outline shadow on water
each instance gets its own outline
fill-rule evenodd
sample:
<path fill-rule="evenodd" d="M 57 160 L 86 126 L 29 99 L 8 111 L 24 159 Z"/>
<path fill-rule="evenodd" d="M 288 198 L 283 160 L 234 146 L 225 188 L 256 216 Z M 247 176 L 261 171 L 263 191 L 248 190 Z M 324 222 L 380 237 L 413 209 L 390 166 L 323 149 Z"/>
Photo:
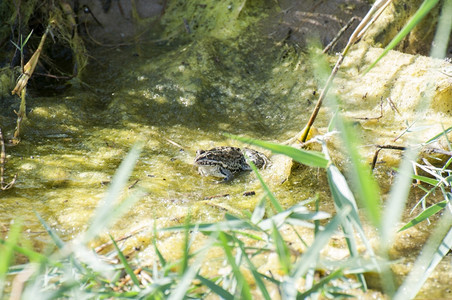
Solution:
<path fill-rule="evenodd" d="M 90 78 L 98 77 L 105 72 L 125 75 L 119 75 L 110 82 L 96 82 L 96 87 L 100 86 L 111 95 L 111 102 L 106 111 L 102 112 L 102 119 L 118 124 L 125 120 L 151 126 L 158 126 L 162 128 L 179 125 L 192 129 L 200 128 L 204 131 L 240 131 L 263 137 L 275 137 L 287 131 L 288 126 L 293 126 L 303 109 L 298 101 L 294 101 L 296 93 L 288 94 L 298 84 L 296 80 L 298 74 L 294 76 L 282 84 L 275 81 L 275 69 L 283 63 L 278 57 L 282 50 L 274 47 L 269 40 L 257 40 L 242 46 L 239 41 L 234 44 L 210 38 L 206 38 L 181 45 L 164 46 L 159 49 L 154 49 L 156 45 L 142 46 L 142 52 L 150 52 L 140 56 L 134 56 L 136 49 L 121 49 L 121 56 L 112 57 L 108 63 L 112 69 L 94 73 L 88 72 Z M 126 69 L 121 62 L 125 57 L 130 60 Z M 290 63 L 295 63 L 295 54 Z"/>

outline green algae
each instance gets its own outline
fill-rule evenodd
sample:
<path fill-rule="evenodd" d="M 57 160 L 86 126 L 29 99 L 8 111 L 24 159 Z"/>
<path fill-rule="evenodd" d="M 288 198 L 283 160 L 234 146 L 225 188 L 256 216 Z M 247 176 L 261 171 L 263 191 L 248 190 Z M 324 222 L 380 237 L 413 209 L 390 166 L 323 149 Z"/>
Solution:
<path fill-rule="evenodd" d="M 35 210 L 67 240 L 86 228 L 89 219 L 119 163 L 133 144 L 139 140 L 146 142 L 143 153 L 130 180 L 131 189 L 142 188 L 148 193 L 111 232 L 115 237 L 150 224 L 151 220 L 157 220 L 160 226 L 179 224 L 189 212 L 195 221 L 216 221 L 226 212 L 239 213 L 252 210 L 262 195 L 258 180 L 250 173 L 241 174 L 229 184 L 216 184 L 214 179 L 200 176 L 192 164 L 196 149 L 223 145 L 242 145 L 224 137 L 221 133 L 226 132 L 258 138 L 281 141 L 292 136 L 298 129 L 313 99 L 315 80 L 300 81 L 300 78 L 312 78 L 306 66 L 299 62 L 304 56 L 295 47 L 273 39 L 264 33 L 259 22 L 266 14 L 251 13 L 252 2 L 231 2 L 232 9 L 219 6 L 214 9 L 196 6 L 168 7 L 162 22 L 166 27 L 163 36 L 171 36 L 180 29 L 181 19 L 177 14 L 188 9 L 204 9 L 217 14 L 227 11 L 219 20 L 209 14 L 200 16 L 198 22 L 211 22 L 204 28 L 193 26 L 195 34 L 120 48 L 113 51 L 103 49 L 91 50 L 95 58 L 83 74 L 84 84 L 80 85 L 74 80 L 73 87 L 53 96 L 41 96 L 35 93 L 28 101 L 29 111 L 21 142 L 18 146 L 7 148 L 9 174 L 18 173 L 18 181 L 13 189 L 4 193 L 0 218 L 3 225 L 18 216 L 23 216 L 31 232 L 43 232 L 33 212 Z M 303 190 L 286 190 L 282 187 L 274 189 L 285 205 L 289 206 L 315 193 Z M 257 196 L 244 196 L 249 191 L 255 191 Z M 260 7 L 261 12 L 273 12 L 264 7 Z M 264 177 L 270 171 L 263 170 Z"/>
<path fill-rule="evenodd" d="M 251 25 L 263 19 L 270 13 L 277 11 L 279 7 L 274 1 L 260 1 L 234 0 L 217 2 L 211 1 L 186 1 L 181 0 L 170 2 L 165 10 L 161 23 L 165 27 L 164 36 L 171 37 L 180 36 L 182 32 L 192 36 L 203 37 L 207 35 L 213 37 L 220 39 L 227 39 L 239 36 Z"/>
<path fill-rule="evenodd" d="M 142 250 L 141 261 L 152 261 L 150 242 L 152 226 L 163 227 L 181 224 L 189 214 L 193 222 L 217 222 L 225 213 L 240 214 L 252 210 L 264 194 L 252 173 L 239 174 L 230 184 L 216 184 L 214 179 L 200 176 L 192 165 L 195 151 L 220 145 L 242 145 L 223 136 L 224 132 L 280 142 L 290 137 L 301 128 L 314 100 L 317 83 L 304 56 L 297 47 L 275 39 L 266 34 L 264 18 L 277 10 L 267 8 L 258 1 L 238 1 L 222 2 L 217 5 L 172 0 L 162 19 L 164 30 L 158 40 L 113 50 L 95 49 L 90 53 L 95 57 L 83 76 L 84 83 L 72 80 L 73 87 L 46 97 L 35 90 L 30 97 L 28 118 L 21 144 L 7 148 L 9 177 L 18 172 L 19 179 L 13 190 L 0 193 L 0 223 L 5 229 L 13 219 L 20 217 L 25 220 L 26 236 L 38 246 L 48 237 L 34 215 L 34 209 L 66 240 L 70 240 L 84 230 L 120 162 L 135 142 L 144 140 L 145 146 L 123 197 L 140 187 L 146 194 L 110 232 L 115 238 L 132 233 L 133 237 L 122 244 L 127 252 Z M 285 185 L 274 184 L 272 189 L 285 208 L 303 200 L 320 195 L 320 210 L 332 211 L 323 171 L 299 166 Z M 161 236 L 159 243 L 168 246 L 163 251 L 174 252 L 181 239 L 177 236 Z M 14 122 L 4 122 L 6 109 L 11 117 L 14 105 L 7 105 L 2 101 L 1 123 L 11 133 Z M 423 242 L 423 236 L 407 245 L 414 248 Z M 96 244 L 109 241 L 107 234 L 102 234 Z M 323 126 L 327 123 L 325 113 L 316 125 Z M 270 170 L 262 170 L 263 177 L 270 179 Z M 257 195 L 246 196 L 253 190 Z"/>

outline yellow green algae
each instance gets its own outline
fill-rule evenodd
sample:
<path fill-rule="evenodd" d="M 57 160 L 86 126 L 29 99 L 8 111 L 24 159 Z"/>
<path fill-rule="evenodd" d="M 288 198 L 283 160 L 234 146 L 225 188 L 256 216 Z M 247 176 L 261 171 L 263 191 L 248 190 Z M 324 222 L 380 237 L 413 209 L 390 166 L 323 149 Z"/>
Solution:
<path fill-rule="evenodd" d="M 32 94 L 27 98 L 28 117 L 23 126 L 21 143 L 14 147 L 7 147 L 8 162 L 6 168 L 7 179 L 17 172 L 19 177 L 13 189 L 2 191 L 1 221 L 4 226 L 17 217 L 23 218 L 30 232 L 47 237 L 32 210 L 37 212 L 65 239 L 70 239 L 86 228 L 94 208 L 102 197 L 115 170 L 133 144 L 141 139 L 146 144 L 130 182 L 146 190 L 147 194 L 124 218 L 112 233 L 117 236 L 156 219 L 160 227 L 180 223 L 189 212 L 193 221 L 215 221 L 221 218 L 225 211 L 236 212 L 251 211 L 263 195 L 254 174 L 241 174 L 230 183 L 217 185 L 214 179 L 200 176 L 192 165 L 195 151 L 221 145 L 242 145 L 223 136 L 224 132 L 270 140 L 285 140 L 298 131 L 314 99 L 315 83 L 306 66 L 300 63 L 302 56 L 295 47 L 270 38 L 261 32 L 257 20 L 265 15 L 249 14 L 246 2 L 229 3 L 223 18 L 229 22 L 237 22 L 236 28 L 218 18 L 202 16 L 199 21 L 207 26 L 206 31 L 190 24 L 197 34 L 181 33 L 182 39 L 173 36 L 184 24 L 179 16 L 173 17 L 179 24 L 172 26 L 170 16 L 162 20 L 167 29 L 160 40 L 112 50 L 99 49 L 91 52 L 95 58 L 84 75 L 84 83 L 80 85 L 74 80 L 73 87 L 51 97 Z M 303 189 L 286 190 L 281 188 L 275 190 L 285 208 L 316 193 Z M 14 128 L 14 98 L 8 98 L 2 104 L 9 113 L 2 117 L 5 136 L 11 136 Z M 194 9 L 188 4 L 173 3 L 166 11 L 167 15 L 178 13 L 177 5 L 189 5 L 184 10 Z M 221 7 L 208 6 L 201 9 L 219 14 Z M 257 191 L 257 196 L 243 196 L 248 191 Z"/>
<path fill-rule="evenodd" d="M 144 141 L 145 145 L 124 196 L 141 187 L 147 194 L 108 232 L 116 238 L 132 233 L 132 237 L 122 243 L 126 253 L 136 253 L 143 263 L 151 263 L 155 257 L 150 244 L 154 223 L 158 228 L 182 224 L 189 214 L 192 222 L 218 222 L 226 212 L 239 215 L 254 208 L 264 194 L 254 174 L 245 172 L 229 183 L 217 184 L 213 178 L 199 176 L 192 163 L 196 151 L 221 145 L 244 146 L 238 142 L 224 137 L 224 132 L 272 141 L 285 141 L 301 129 L 317 98 L 319 85 L 312 72 L 306 56 L 295 46 L 273 38 L 264 33 L 262 19 L 278 11 L 272 6 L 259 6 L 252 1 L 236 1 L 222 2 L 217 5 L 172 0 L 161 21 L 164 31 L 157 39 L 126 47 L 112 49 L 94 49 L 91 53 L 94 57 L 83 76 L 83 85 L 74 80 L 72 88 L 51 96 L 31 95 L 28 99 L 29 112 L 20 145 L 7 148 L 8 159 L 7 168 L 8 180 L 17 171 L 18 180 L 14 188 L 0 193 L 0 221 L 5 229 L 13 219 L 20 218 L 25 221 L 26 235 L 38 244 L 48 239 L 32 210 L 36 210 L 64 240 L 69 240 L 85 229 L 96 206 L 103 196 L 118 165 L 135 142 Z M 273 192 L 285 208 L 319 194 L 321 210 L 334 212 L 323 170 L 299 166 L 284 184 L 270 182 Z M 428 225 L 422 224 L 400 235 L 417 238 L 393 250 L 394 259 L 418 252 L 417 246 L 425 241 Z M 159 248 L 168 259 L 180 255 L 182 239 L 176 234 L 160 233 L 158 243 Z M 2 110 L 2 125 L 5 133 L 10 135 L 15 127 L 12 113 L 5 117 Z M 326 108 L 315 125 L 323 130 L 327 126 L 330 114 Z M 333 240 L 328 251 L 343 253 L 344 245 Z M 345 97 L 353 94 L 344 83 L 339 82 L 338 88 Z M 9 99 L 1 104 L 11 112 L 15 101 Z M 363 110 L 362 118 L 370 115 L 369 109 L 351 104 Z M 357 126 L 361 137 L 372 138 L 365 135 L 368 130 Z M 94 245 L 110 240 L 104 233 Z M 270 170 L 262 170 L 264 178 L 271 178 Z M 378 96 L 372 94 L 372 109 Z M 352 97 L 357 102 L 364 93 Z M 257 195 L 245 196 L 249 191 L 255 191 Z M 219 256 L 218 252 L 208 253 L 213 257 Z M 345 75 L 339 80 L 350 81 Z M 307 237 L 313 233 L 303 232 Z"/>

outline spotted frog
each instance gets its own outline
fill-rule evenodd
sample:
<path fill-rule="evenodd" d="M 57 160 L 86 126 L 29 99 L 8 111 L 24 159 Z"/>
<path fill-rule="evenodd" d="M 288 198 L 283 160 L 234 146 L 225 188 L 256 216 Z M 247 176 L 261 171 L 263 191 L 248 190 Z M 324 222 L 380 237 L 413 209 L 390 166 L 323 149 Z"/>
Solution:
<path fill-rule="evenodd" d="M 235 173 L 251 170 L 251 168 L 246 161 L 245 156 L 259 168 L 265 168 L 270 162 L 268 158 L 263 154 L 255 150 L 247 148 L 241 149 L 237 147 L 222 146 L 210 149 L 211 150 L 197 150 L 194 164 L 198 169 L 199 173 L 204 176 L 212 176 L 222 178 L 226 182 L 232 179 Z"/>

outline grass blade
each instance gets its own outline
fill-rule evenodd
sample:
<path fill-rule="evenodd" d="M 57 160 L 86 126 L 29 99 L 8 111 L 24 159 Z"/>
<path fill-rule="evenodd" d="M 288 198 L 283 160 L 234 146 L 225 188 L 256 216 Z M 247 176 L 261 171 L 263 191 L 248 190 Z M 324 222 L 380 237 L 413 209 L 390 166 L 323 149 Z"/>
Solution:
<path fill-rule="evenodd" d="M 434 186 L 436 186 L 438 184 L 438 180 L 436 180 L 432 178 L 424 176 L 412 174 L 411 175 L 412 178 L 431 185 Z"/>
<path fill-rule="evenodd" d="M 22 50 L 24 46 L 28 43 L 28 41 L 33 33 L 33 29 L 32 29 L 26 38 L 25 41 L 21 42 L 22 46 L 21 44 L 22 48 L 20 49 Z M 21 38 L 22 40 L 22 35 Z"/>
<path fill-rule="evenodd" d="M 267 230 L 272 229 L 274 223 L 278 228 L 285 223 L 309 227 L 313 227 L 314 225 L 306 221 L 326 219 L 330 217 L 330 214 L 323 212 L 313 212 L 309 211 L 306 207 L 300 204 L 297 204 L 292 207 L 267 219 L 264 220 L 258 224 L 259 228 L 263 230 Z"/>
<path fill-rule="evenodd" d="M 140 283 L 138 279 L 127 261 L 127 260 L 122 252 L 119 248 L 117 244 L 111 235 L 109 235 L 112 242 L 118 254 L 118 256 L 120 260 L 124 267 L 124 269 L 126 272 L 130 277 L 135 285 L 135 286 L 139 287 L 140 285 Z"/>
<path fill-rule="evenodd" d="M 380 226 L 380 239 L 385 242 L 380 244 L 380 252 L 384 259 L 389 259 L 388 254 L 390 248 L 394 241 L 396 230 L 395 225 L 400 221 L 408 196 L 411 184 L 412 164 L 411 162 L 416 160 L 417 152 L 413 149 L 407 149 L 400 165 L 400 171 L 396 177 L 389 194 L 383 214 L 385 217 Z M 392 271 L 389 267 L 383 267 L 380 276 L 385 293 L 392 297 L 396 291 L 395 282 Z"/>
<path fill-rule="evenodd" d="M 171 293 L 168 298 L 170 300 L 181 300 L 185 298 L 186 292 L 190 286 L 193 280 L 198 274 L 201 264 L 204 258 L 204 254 L 207 250 L 211 248 L 213 244 L 213 238 L 199 251 L 194 260 L 191 264 L 185 271 L 182 276 L 177 286 Z M 194 232 L 194 239 L 196 234 L 199 234 L 199 232 Z"/>
<path fill-rule="evenodd" d="M 351 213 L 351 217 L 355 220 L 356 223 L 360 224 L 360 221 L 358 213 L 358 209 L 353 195 L 343 174 L 333 165 L 332 165 L 327 168 L 327 175 L 331 193 L 333 198 L 334 202 L 340 210 L 349 205 L 352 209 Z"/>
<path fill-rule="evenodd" d="M 183 247 L 183 251 L 182 258 L 180 261 L 179 269 L 180 275 L 183 275 L 187 269 L 189 264 L 190 252 L 189 254 L 190 246 L 189 235 L 190 231 L 189 226 L 189 221 L 190 217 L 188 216 L 186 219 L 184 234 Z M 196 232 L 199 230 L 198 227 L 194 227 Z"/>
<path fill-rule="evenodd" d="M 447 135 L 448 133 L 452 131 L 452 126 L 448 128 L 436 135 L 427 141 L 426 140 L 425 145 L 427 145 L 437 141 L 437 140 L 443 136 Z"/>
<path fill-rule="evenodd" d="M 441 59 L 445 57 L 450 40 L 450 36 L 452 29 L 452 17 L 451 19 L 452 11 L 452 0 L 443 1 L 443 6 L 441 10 L 441 14 L 438 20 L 436 33 L 433 41 L 430 53 L 432 57 Z"/>
<path fill-rule="evenodd" d="M 274 153 L 283 154 L 290 157 L 299 163 L 304 164 L 308 166 L 315 167 L 326 168 L 329 162 L 322 153 L 314 151 L 310 151 L 296 148 L 290 146 L 269 142 L 262 141 L 228 134 L 225 135 L 229 137 L 250 144 L 258 146 L 270 150 Z"/>
<path fill-rule="evenodd" d="M 14 254 L 14 249 L 17 245 L 18 241 L 20 237 L 22 222 L 17 221 L 12 224 L 9 230 L 7 240 L 3 243 L 3 247 L 0 247 L 0 299 L 3 299 L 3 294 L 5 279 L 11 262 Z"/>
<path fill-rule="evenodd" d="M 229 220 L 221 222 L 215 223 L 204 223 L 193 225 L 187 225 L 189 229 L 199 228 L 199 231 L 204 232 L 216 232 L 220 230 L 223 231 L 232 230 L 236 230 L 255 229 L 255 227 L 247 221 L 236 219 L 238 220 Z M 180 226 L 173 226 L 160 229 L 158 230 L 162 231 L 178 231 L 186 229 L 186 225 L 182 225 Z"/>
<path fill-rule="evenodd" d="M 366 69 L 365 74 L 369 71 L 391 50 L 407 35 L 411 32 L 411 31 L 440 0 L 425 0 L 420 7 L 408 22 L 386 47 L 380 56 Z"/>
<path fill-rule="evenodd" d="M 157 246 L 157 230 L 155 222 L 154 223 L 154 234 L 152 239 L 153 247 L 154 245 L 154 250 L 158 257 L 160 264 L 164 269 L 167 263 L 165 259 L 161 253 Z M 156 272 L 154 272 L 154 275 L 158 273 Z M 154 265 L 156 265 L 155 263 Z"/>
<path fill-rule="evenodd" d="M 312 294 L 317 292 L 323 288 L 330 281 L 340 277 L 344 275 L 341 269 L 338 269 L 322 279 L 311 287 L 311 288 L 303 293 L 298 295 L 296 299 L 308 299 Z"/>
<path fill-rule="evenodd" d="M 259 273 L 254 265 L 248 256 L 245 250 L 245 248 L 243 244 L 239 239 L 235 239 L 235 241 L 239 246 L 243 255 L 243 257 L 247 263 L 247 264 L 249 268 L 252 273 L 258 287 L 262 294 L 264 299 L 269 300 L 271 299 L 270 295 L 262 279 L 263 276 Z"/>
<path fill-rule="evenodd" d="M 357 205 L 344 177 L 334 165 L 330 165 L 327 170 L 328 181 L 334 202 L 338 209 L 340 211 L 346 207 L 351 207 L 351 211 L 342 224 L 342 225 L 349 251 L 352 257 L 355 257 L 360 255 L 357 249 L 357 243 L 354 237 L 353 227 L 357 231 L 369 254 L 377 267 L 379 266 L 371 245 L 366 236 L 359 217 Z M 366 287 L 366 283 L 363 274 L 357 274 L 358 278 L 365 291 Z"/>
<path fill-rule="evenodd" d="M 38 219 L 45 229 L 54 242 L 56 246 L 60 249 L 62 249 L 63 248 L 65 244 L 52 228 L 45 222 L 39 214 L 35 211 L 35 213 Z"/>
<path fill-rule="evenodd" d="M 356 190 L 357 198 L 360 203 L 366 210 L 367 215 L 374 226 L 379 226 L 381 218 L 380 213 L 380 206 L 381 208 L 379 187 L 373 176 L 369 165 L 365 163 L 358 151 L 359 145 L 356 132 L 354 132 L 349 124 L 343 121 L 340 115 L 338 115 L 337 120 L 343 140 L 343 143 L 349 155 L 351 162 L 350 166 L 351 168 L 350 175 L 352 179 L 354 188 Z"/>
<path fill-rule="evenodd" d="M 272 236 L 278 257 L 282 270 L 286 276 L 287 275 L 289 274 L 291 270 L 291 262 L 290 253 L 288 248 L 284 240 L 275 224 L 273 222 L 272 235 Z"/>
<path fill-rule="evenodd" d="M 6 249 L 6 247 L 13 247 L 13 250 L 27 257 L 31 262 L 42 263 L 48 263 L 48 257 L 40 253 L 34 251 L 27 248 L 21 247 L 16 244 L 12 244 L 10 240 L 4 240 L 0 239 L 0 245 L 4 245 Z M 2 260 L 8 257 L 6 254 L 0 251 L 0 256 Z"/>
<path fill-rule="evenodd" d="M 250 287 L 248 283 L 241 272 L 238 265 L 237 265 L 233 255 L 232 250 L 228 243 L 228 240 L 231 240 L 225 233 L 220 231 L 218 237 L 224 252 L 225 252 L 227 260 L 231 268 L 238 286 L 238 290 L 240 293 L 240 298 L 242 299 L 251 300 L 252 298 L 250 290 Z"/>
<path fill-rule="evenodd" d="M 439 262 L 442 260 L 452 247 L 452 215 L 449 210 L 445 210 L 445 212 L 441 218 L 426 244 L 423 248 L 420 256 L 419 256 L 409 274 L 392 299 L 396 300 L 413 299 L 422 287 L 425 282 Z"/>
<path fill-rule="evenodd" d="M 381 222 L 381 237 L 384 242 L 385 240 L 383 247 L 389 247 L 393 242 L 396 230 L 393 225 L 398 223 L 401 217 L 410 188 L 412 179 L 412 161 L 416 161 L 417 153 L 414 149 L 407 149 L 405 153 L 404 157 L 399 168 L 399 171 L 391 188 L 384 212 L 385 218 L 385 222 Z"/>
<path fill-rule="evenodd" d="M 118 199 L 122 191 L 125 187 L 140 154 L 143 143 L 139 143 L 134 145 L 126 157 L 121 163 L 115 174 L 104 198 L 100 203 L 94 214 L 89 227 L 83 237 L 83 243 L 87 242 L 96 236 L 101 231 L 113 223 L 121 211 L 116 210 L 116 214 L 112 214 L 112 207 L 115 207 L 115 203 Z M 138 198 L 131 198 L 129 203 L 123 204 L 123 209 Z"/>
<path fill-rule="evenodd" d="M 411 220 L 399 230 L 399 232 L 407 229 L 431 217 L 438 212 L 442 210 L 448 205 L 449 201 L 448 200 L 444 200 L 431 206 L 426 209 L 417 216 Z"/>
<path fill-rule="evenodd" d="M 269 187 L 268 187 L 258 171 L 256 166 L 250 161 L 248 162 L 254 172 L 266 194 L 273 206 L 278 213 L 283 211 L 283 209 L 279 203 L 279 202 L 273 194 Z"/>
<path fill-rule="evenodd" d="M 263 218 L 265 214 L 265 197 L 263 197 L 255 208 L 251 217 L 250 221 L 254 224 L 256 224 L 260 222 Z"/>
<path fill-rule="evenodd" d="M 312 245 L 308 249 L 295 264 L 292 270 L 291 277 L 296 280 L 306 274 L 307 270 L 314 267 L 320 252 L 330 239 L 332 235 L 336 233 L 336 231 L 339 226 L 350 212 L 352 207 L 348 206 L 345 207 L 326 225 L 324 230 L 319 232 L 316 237 Z"/>
<path fill-rule="evenodd" d="M 224 289 L 220 286 L 216 284 L 210 280 L 198 274 L 196 277 L 198 279 L 213 292 L 223 299 L 228 300 L 233 300 L 235 299 L 233 295 Z"/>

